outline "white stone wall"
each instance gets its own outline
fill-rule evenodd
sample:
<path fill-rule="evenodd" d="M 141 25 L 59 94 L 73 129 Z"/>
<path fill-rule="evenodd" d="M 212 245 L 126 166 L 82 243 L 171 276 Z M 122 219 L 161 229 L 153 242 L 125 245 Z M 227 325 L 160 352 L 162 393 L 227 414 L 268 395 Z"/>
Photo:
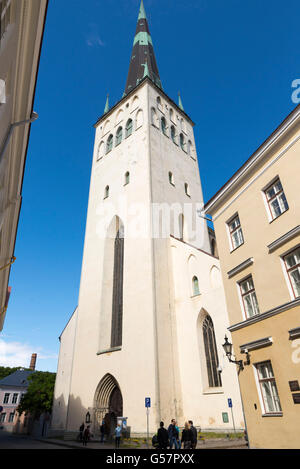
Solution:
<path fill-rule="evenodd" d="M 233 411 L 236 428 L 244 428 L 244 422 L 237 375 L 236 366 L 229 363 L 224 353 L 222 346 L 225 334 L 230 337 L 227 329 L 229 325 L 219 263 L 218 259 L 177 240 L 170 238 L 174 292 L 174 314 L 176 333 L 176 338 L 178 342 L 178 364 L 181 381 L 183 415 L 182 422 L 191 419 L 197 427 L 210 430 L 224 430 L 233 428 L 232 418 L 227 399 L 231 397 L 233 404 Z M 220 368 L 222 369 L 221 376 L 222 386 L 216 388 L 208 386 L 208 379 L 202 327 L 203 321 L 208 314 L 213 321 Z M 194 275 L 198 277 L 200 294 L 196 296 L 193 294 L 192 281 Z M 223 423 L 222 413 L 227 411 L 229 418 L 229 423 Z"/>
<path fill-rule="evenodd" d="M 181 335 L 180 293 L 176 288 L 177 283 L 186 282 L 181 260 L 173 258 L 169 233 L 165 239 L 152 239 L 151 203 L 178 204 L 180 210 L 187 202 L 195 213 L 196 204 L 202 202 L 202 193 L 195 149 L 192 124 L 175 106 L 173 118 L 179 138 L 182 118 L 185 139 L 191 141 L 192 147 L 190 154 L 170 139 L 170 108 L 172 104 L 160 91 L 146 80 L 131 94 L 98 122 L 96 130 L 78 308 L 78 316 L 70 384 L 70 392 L 66 427 L 68 431 L 77 431 L 88 410 L 92 416 L 92 431 L 97 431 L 99 426 L 95 424 L 96 391 L 101 380 L 107 374 L 112 375 L 119 385 L 123 399 L 123 412 L 133 433 L 140 434 L 146 432 L 145 397 L 151 397 L 150 432 L 155 432 L 162 417 L 167 424 L 174 415 L 182 426 L 186 416 L 200 418 L 200 408 L 211 400 L 214 407 L 218 401 L 218 410 L 222 408 L 225 398 L 212 400 L 210 395 L 201 398 L 201 405 L 196 391 L 182 381 L 199 372 L 199 364 L 189 365 L 189 353 L 194 357 L 198 354 L 198 346 L 194 343 L 191 352 L 181 345 L 190 339 Z M 123 333 L 122 346 L 117 350 L 110 350 L 111 318 L 113 278 L 113 242 L 117 229 L 112 222 L 117 219 L 124 225 L 124 258 Z M 221 311 L 217 324 L 218 338 L 225 330 L 226 311 L 223 307 L 223 289 L 217 290 L 210 294 L 207 308 L 217 316 L 217 304 Z M 72 356 L 72 336 L 74 329 L 71 321 L 62 336 L 61 355 L 65 350 L 68 357 Z M 129 118 L 133 119 L 133 133 L 115 147 L 116 132 L 121 125 L 124 129 Z M 206 224 L 202 219 L 197 229 L 203 234 L 197 246 L 209 250 L 209 242 Z M 58 374 L 56 389 L 56 396 L 67 393 L 66 379 L 61 385 L 62 375 Z M 159 121 L 164 114 L 167 124 L 167 137 L 155 124 L 155 113 Z M 198 260 L 202 276 L 208 275 L 209 270 L 202 258 Z M 188 221 L 184 236 L 185 241 L 192 242 L 191 227 Z M 106 154 L 107 139 L 112 134 L 114 138 L 113 149 Z M 195 314 L 195 302 L 189 298 L 187 314 Z M 186 331 L 194 338 L 197 328 L 194 320 Z M 61 422 L 66 418 L 62 415 L 54 416 L 59 409 L 56 405 L 53 421 Z M 169 183 L 169 170 L 174 174 L 174 186 Z M 130 172 L 130 184 L 124 185 L 126 172 Z M 189 184 L 190 197 L 185 193 L 184 182 Z M 109 196 L 105 198 L 105 189 L 109 185 Z M 216 409 L 212 414 L 217 422 L 218 413 Z M 160 95 L 161 105 L 157 106 L 157 96 Z M 69 365 L 67 361 L 61 361 L 61 366 Z M 214 421 L 209 427 L 219 426 Z M 220 299 L 213 298 L 220 293 Z M 199 313 L 202 306 L 198 303 Z M 183 362 L 187 368 L 185 372 Z"/>

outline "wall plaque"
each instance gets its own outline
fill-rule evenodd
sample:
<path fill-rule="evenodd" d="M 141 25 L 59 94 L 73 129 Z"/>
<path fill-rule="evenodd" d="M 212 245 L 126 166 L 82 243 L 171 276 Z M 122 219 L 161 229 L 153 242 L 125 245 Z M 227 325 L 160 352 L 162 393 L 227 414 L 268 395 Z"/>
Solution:
<path fill-rule="evenodd" d="M 296 391 L 300 391 L 299 382 L 295 380 L 296 381 L 289 381 L 290 390 L 293 392 Z"/>

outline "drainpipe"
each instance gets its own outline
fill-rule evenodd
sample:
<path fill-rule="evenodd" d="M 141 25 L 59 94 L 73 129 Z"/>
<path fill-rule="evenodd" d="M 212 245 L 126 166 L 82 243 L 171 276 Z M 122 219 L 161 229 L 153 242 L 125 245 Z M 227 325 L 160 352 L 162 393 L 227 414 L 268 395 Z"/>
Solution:
<path fill-rule="evenodd" d="M 25 120 L 13 123 L 14 124 L 11 124 L 3 145 L 1 150 L 0 151 L 0 163 L 9 143 L 11 137 L 15 128 L 24 125 L 29 124 L 38 119 L 38 114 L 34 112 L 32 112 L 31 117 L 30 119 Z"/>

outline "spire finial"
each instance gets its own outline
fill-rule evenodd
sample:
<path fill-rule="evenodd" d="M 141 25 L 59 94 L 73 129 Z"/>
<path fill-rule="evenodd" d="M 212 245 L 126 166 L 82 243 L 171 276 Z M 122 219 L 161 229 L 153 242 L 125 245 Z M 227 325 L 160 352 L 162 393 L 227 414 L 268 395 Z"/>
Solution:
<path fill-rule="evenodd" d="M 138 20 L 143 19 L 147 19 L 145 10 L 143 0 L 141 0 L 140 8 L 139 13 Z"/>
<path fill-rule="evenodd" d="M 107 94 L 106 105 L 105 103 L 104 114 L 105 114 L 109 111 L 110 107 L 109 106 L 109 94 Z"/>
<path fill-rule="evenodd" d="M 184 107 L 183 106 L 181 96 L 179 91 L 178 94 L 178 102 L 179 108 L 183 111 L 184 111 Z"/>

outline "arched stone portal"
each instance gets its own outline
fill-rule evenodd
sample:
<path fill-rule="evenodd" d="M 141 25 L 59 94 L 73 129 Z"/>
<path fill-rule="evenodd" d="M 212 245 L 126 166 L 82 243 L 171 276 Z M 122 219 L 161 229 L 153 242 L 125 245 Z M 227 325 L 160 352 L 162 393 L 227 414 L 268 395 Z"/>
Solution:
<path fill-rule="evenodd" d="M 94 407 L 95 411 L 95 426 L 94 431 L 98 433 L 103 420 L 105 421 L 106 433 L 107 437 L 111 438 L 114 432 L 117 422 L 117 418 L 123 416 L 123 400 L 119 385 L 115 378 L 111 374 L 106 374 L 99 383 L 95 395 L 95 403 Z"/>

